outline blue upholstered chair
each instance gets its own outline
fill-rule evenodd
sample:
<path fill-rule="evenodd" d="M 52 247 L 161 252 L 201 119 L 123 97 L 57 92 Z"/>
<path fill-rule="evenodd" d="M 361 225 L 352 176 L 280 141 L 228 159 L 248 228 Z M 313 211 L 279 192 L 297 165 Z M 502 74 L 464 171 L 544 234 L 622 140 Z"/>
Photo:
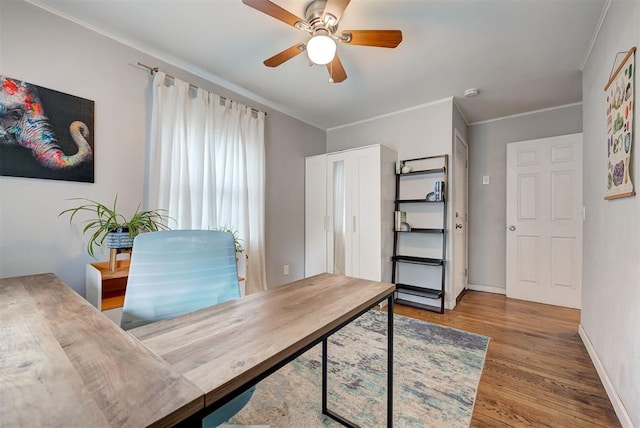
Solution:
<path fill-rule="evenodd" d="M 198 310 L 240 297 L 234 242 L 232 235 L 225 232 L 205 230 L 172 230 L 146 233 L 137 236 L 134 241 L 121 324 L 122 328 L 126 330 Z M 223 423 L 244 407 L 251 397 L 255 388 L 251 388 L 230 402 L 206 417 L 202 422 L 202 427 L 215 427 Z"/>

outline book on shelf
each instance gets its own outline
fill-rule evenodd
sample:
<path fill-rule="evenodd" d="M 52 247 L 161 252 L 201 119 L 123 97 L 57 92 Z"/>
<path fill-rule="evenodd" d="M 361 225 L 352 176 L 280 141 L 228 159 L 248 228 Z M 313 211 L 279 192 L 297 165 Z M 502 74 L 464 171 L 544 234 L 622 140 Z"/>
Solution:
<path fill-rule="evenodd" d="M 444 198 L 445 186 L 445 182 L 443 181 L 436 181 L 434 184 L 434 200 L 437 201 L 442 201 Z"/>
<path fill-rule="evenodd" d="M 402 211 L 395 211 L 395 231 L 402 231 L 403 229 L 403 223 L 406 223 L 406 212 Z"/>

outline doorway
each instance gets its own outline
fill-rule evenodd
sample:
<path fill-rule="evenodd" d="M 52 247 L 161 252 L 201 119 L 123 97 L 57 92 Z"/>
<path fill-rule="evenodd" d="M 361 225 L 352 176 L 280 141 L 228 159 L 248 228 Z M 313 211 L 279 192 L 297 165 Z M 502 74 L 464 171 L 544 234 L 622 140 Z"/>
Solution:
<path fill-rule="evenodd" d="M 453 240 L 453 296 L 454 302 L 467 287 L 468 281 L 468 208 L 468 146 L 466 142 L 457 130 L 454 130 L 453 183 Z"/>

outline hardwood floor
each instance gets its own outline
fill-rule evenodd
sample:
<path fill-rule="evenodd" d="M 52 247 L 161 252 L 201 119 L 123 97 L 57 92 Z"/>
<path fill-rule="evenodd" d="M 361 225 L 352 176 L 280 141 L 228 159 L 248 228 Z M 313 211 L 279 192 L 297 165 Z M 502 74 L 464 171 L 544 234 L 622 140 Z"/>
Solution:
<path fill-rule="evenodd" d="M 401 305 L 394 306 L 396 313 L 484 335 L 491 338 L 475 405 L 471 427 L 515 427 L 528 426 L 545 427 L 620 427 L 619 422 L 594 367 L 578 334 L 580 311 L 507 298 L 496 294 L 471 291 L 464 294 L 455 310 L 440 314 Z"/>

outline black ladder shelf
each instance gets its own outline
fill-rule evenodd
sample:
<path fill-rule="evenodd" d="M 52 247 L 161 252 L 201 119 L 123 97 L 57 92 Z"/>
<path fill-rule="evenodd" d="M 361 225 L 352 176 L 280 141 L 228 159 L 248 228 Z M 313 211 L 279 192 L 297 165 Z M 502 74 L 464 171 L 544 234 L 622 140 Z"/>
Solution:
<path fill-rule="evenodd" d="M 447 179 L 448 155 L 441 155 L 418 158 L 401 161 L 401 165 L 406 166 L 418 165 L 422 162 L 433 162 L 440 158 L 442 166 L 437 168 L 421 169 L 404 173 L 396 173 L 395 206 L 395 212 L 401 211 L 401 207 L 406 204 L 442 204 L 442 228 L 432 228 L 412 227 L 408 230 L 399 230 L 394 226 L 394 238 L 392 264 L 392 281 L 397 287 L 396 302 L 402 304 L 416 307 L 435 312 L 444 313 L 445 293 L 446 253 L 447 201 L 448 184 Z M 441 258 L 420 257 L 413 255 L 400 253 L 399 237 L 405 234 L 422 234 L 441 235 L 442 243 Z M 433 198 L 411 199 L 400 199 L 400 192 L 403 179 L 412 176 L 424 176 L 431 179 L 424 182 L 442 181 L 444 187 L 439 200 L 432 200 Z M 440 284 L 409 284 L 398 282 L 400 265 L 405 264 L 425 265 L 425 268 L 440 268 Z M 414 301 L 407 298 L 399 297 L 403 295 L 435 300 L 439 300 L 439 307 Z M 425 195 L 433 189 L 425 186 Z"/>

